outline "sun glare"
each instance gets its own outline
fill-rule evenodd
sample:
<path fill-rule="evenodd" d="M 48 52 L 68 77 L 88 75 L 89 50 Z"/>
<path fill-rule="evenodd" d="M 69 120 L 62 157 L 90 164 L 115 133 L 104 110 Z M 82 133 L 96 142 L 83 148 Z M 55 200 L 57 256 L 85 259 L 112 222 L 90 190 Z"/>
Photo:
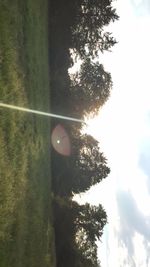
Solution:
<path fill-rule="evenodd" d="M 83 131 L 85 133 L 89 134 L 99 141 L 100 143 L 101 150 L 106 154 L 108 154 L 110 151 L 110 147 L 112 143 L 111 140 L 112 140 L 114 135 L 114 131 L 112 131 L 112 123 L 116 124 L 114 123 L 116 122 L 112 120 L 112 111 L 113 105 L 111 105 L 111 101 L 110 100 L 110 104 L 109 101 L 99 110 L 98 115 L 93 118 L 85 118 L 86 125 L 84 126 Z"/>

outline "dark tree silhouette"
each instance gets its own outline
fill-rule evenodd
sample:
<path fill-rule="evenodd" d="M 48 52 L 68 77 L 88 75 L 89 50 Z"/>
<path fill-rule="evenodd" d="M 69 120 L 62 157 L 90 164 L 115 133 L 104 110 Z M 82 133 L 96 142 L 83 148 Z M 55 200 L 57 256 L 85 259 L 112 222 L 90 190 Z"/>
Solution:
<path fill-rule="evenodd" d="M 79 206 L 78 211 L 79 209 L 79 214 L 76 220 L 76 223 L 77 227 L 80 231 L 84 230 L 85 234 L 84 236 L 93 244 L 98 240 L 100 240 L 101 237 L 103 233 L 103 229 L 105 225 L 107 222 L 107 215 L 101 204 L 98 205 L 100 206 L 93 206 L 88 203 L 87 203 L 84 205 Z"/>
<path fill-rule="evenodd" d="M 72 99 L 72 105 L 74 109 L 77 114 L 86 115 L 90 113 L 96 114 L 100 107 L 108 100 L 112 87 L 112 82 L 110 73 L 106 72 L 104 69 L 103 65 L 98 62 L 94 63 L 88 58 L 82 63 L 81 67 L 80 72 L 73 76 L 71 91 Z"/>
<path fill-rule="evenodd" d="M 51 112 L 58 113 L 65 115 L 74 116 L 78 118 L 82 118 L 89 113 L 96 114 L 101 106 L 106 102 L 109 97 L 112 86 L 112 82 L 110 73 L 106 72 L 103 66 L 94 60 L 99 51 L 109 50 L 116 42 L 111 33 L 107 31 L 105 26 L 118 19 L 116 11 L 112 6 L 113 0 L 77 0 L 73 1 L 67 0 L 50 0 L 50 25 L 49 29 L 51 79 L 50 83 L 51 97 Z M 100 151 L 98 142 L 91 136 L 81 134 L 81 125 L 53 119 L 51 125 L 52 130 L 58 123 L 62 124 L 67 132 L 71 142 L 71 154 L 68 158 L 58 154 L 52 147 L 51 152 L 51 162 L 53 199 L 54 221 L 57 267 L 101 267 L 97 255 L 97 248 L 96 241 L 101 239 L 104 227 L 107 222 L 107 216 L 102 206 L 95 207 L 88 204 L 80 205 L 73 201 L 73 195 L 77 193 L 84 192 L 94 185 L 98 183 L 108 175 L 110 171 L 105 157 Z M 70 48 L 72 48 L 76 55 L 82 59 L 81 71 L 75 75 L 73 80 L 71 80 L 67 69 L 72 66 L 73 62 L 70 56 Z"/>
<path fill-rule="evenodd" d="M 107 216 L 104 210 L 100 204 L 97 208 L 96 206 L 91 206 L 88 204 L 83 205 L 79 205 L 77 202 L 59 198 L 55 198 L 55 201 L 53 202 L 55 226 L 56 253 L 58 257 L 57 266 L 60 267 L 64 266 L 81 267 L 87 266 L 88 267 L 101 267 L 97 255 L 97 248 L 96 241 L 102 237 L 103 229 L 107 221 Z"/>
<path fill-rule="evenodd" d="M 102 52 L 105 50 L 109 50 L 117 41 L 112 37 L 111 33 L 104 30 L 104 26 L 107 26 L 111 22 L 113 22 L 119 18 L 117 14 L 116 15 L 116 10 L 112 6 L 112 0 L 79 0 L 78 3 L 78 8 L 76 18 L 76 23 L 73 27 L 73 46 L 80 55 L 82 59 L 88 55 L 95 57 L 98 51 Z"/>
<path fill-rule="evenodd" d="M 100 152 L 98 142 L 92 136 L 84 135 L 77 135 L 75 136 L 72 135 L 71 139 L 72 143 L 72 155 L 68 158 L 63 157 L 55 153 L 55 158 L 53 154 L 52 163 L 52 175 L 56 178 L 52 180 L 53 189 L 56 194 L 62 196 L 73 196 L 73 194 L 87 191 L 93 185 L 99 183 L 102 179 L 106 178 L 110 171 L 109 167 L 107 165 L 107 161 L 102 152 Z"/>
<path fill-rule="evenodd" d="M 107 161 L 103 154 L 100 151 L 98 143 L 93 137 L 85 134 L 86 135 L 82 135 L 74 140 L 73 153 L 74 153 L 73 160 L 72 158 L 74 168 L 73 169 L 73 192 L 75 193 L 84 192 L 89 189 L 93 185 L 99 183 L 102 179 L 106 178 L 110 171 L 109 167 L 107 165 Z"/>

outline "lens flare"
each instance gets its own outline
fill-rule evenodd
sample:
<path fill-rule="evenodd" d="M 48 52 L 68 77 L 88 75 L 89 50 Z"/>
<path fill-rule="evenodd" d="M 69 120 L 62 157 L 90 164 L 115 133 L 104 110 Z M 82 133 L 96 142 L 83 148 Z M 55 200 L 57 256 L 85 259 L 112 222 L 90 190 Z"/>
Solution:
<path fill-rule="evenodd" d="M 70 156 L 71 152 L 71 146 L 70 139 L 66 131 L 62 125 L 60 124 L 58 124 L 54 129 L 52 132 L 51 139 L 52 144 L 54 149 L 60 154 L 66 156 Z"/>
<path fill-rule="evenodd" d="M 58 114 L 49 113 L 37 110 L 30 109 L 22 107 L 17 106 L 4 103 L 0 102 L 0 107 L 1 107 L 14 110 L 26 112 L 35 114 L 40 115 L 46 116 L 48 117 L 52 117 L 60 119 L 72 121 L 81 123 L 85 124 L 85 122 L 83 120 L 67 116 L 63 116 Z"/>

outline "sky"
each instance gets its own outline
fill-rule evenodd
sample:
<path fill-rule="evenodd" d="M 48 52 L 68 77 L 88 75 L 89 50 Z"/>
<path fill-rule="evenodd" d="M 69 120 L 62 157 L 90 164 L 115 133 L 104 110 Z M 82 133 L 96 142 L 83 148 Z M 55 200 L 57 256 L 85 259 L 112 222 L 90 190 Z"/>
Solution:
<path fill-rule="evenodd" d="M 108 223 L 105 227 L 102 242 L 98 243 L 98 252 L 102 267 L 136 267 L 144 266 L 150 267 L 150 211 L 149 207 L 150 201 L 150 166 L 149 162 L 150 156 L 150 73 L 150 0 L 116 0 L 114 4 L 120 17 L 118 21 L 109 26 L 109 28 L 118 42 L 113 49 L 111 53 L 107 52 L 103 55 L 99 54 L 100 63 L 103 63 L 106 70 L 110 72 L 113 80 L 113 89 L 110 98 L 100 111 L 97 117 L 89 122 L 89 127 L 85 130 L 99 140 L 100 149 L 105 155 L 108 160 L 108 164 L 111 169 L 110 175 L 103 181 L 85 194 L 80 194 L 78 199 L 82 203 L 87 201 L 95 205 L 102 203 L 108 215 Z"/>

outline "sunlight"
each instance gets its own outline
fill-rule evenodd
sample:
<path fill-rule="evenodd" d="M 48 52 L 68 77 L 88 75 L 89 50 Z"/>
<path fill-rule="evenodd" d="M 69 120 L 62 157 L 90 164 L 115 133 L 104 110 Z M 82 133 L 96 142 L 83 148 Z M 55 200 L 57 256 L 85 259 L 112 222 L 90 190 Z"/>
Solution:
<path fill-rule="evenodd" d="M 70 49 L 70 55 L 73 61 L 73 66 L 68 69 L 68 73 L 71 75 L 75 74 L 76 72 L 80 71 L 80 66 L 81 68 L 82 61 L 78 55 L 77 57 L 77 54 L 72 50 L 74 49 Z"/>
<path fill-rule="evenodd" d="M 148 177 L 141 168 L 139 161 L 142 151 L 148 151 L 147 145 L 150 139 L 150 90 L 149 92 L 150 84 L 149 76 L 150 60 L 150 52 L 149 54 L 150 39 L 148 33 L 150 22 L 150 17 L 137 17 L 137 9 L 133 10 L 133 6 L 131 2 L 136 2 L 137 7 L 143 1 L 116 1 L 117 8 L 119 9 L 121 17 L 120 21 L 113 26 L 113 31 L 119 42 L 115 47 L 112 53 L 99 54 L 100 62 L 104 65 L 105 69 L 111 73 L 113 82 L 113 88 L 110 98 L 93 119 L 85 118 L 87 125 L 84 125 L 83 132 L 91 135 L 98 140 L 100 149 L 108 160 L 108 165 L 112 171 L 108 177 L 85 194 L 81 194 L 79 198 L 79 202 L 88 202 L 95 204 L 101 203 L 107 211 L 109 222 L 108 228 L 110 235 L 109 240 L 104 241 L 105 245 L 101 245 L 99 251 L 104 251 L 104 266 L 111 266 L 115 256 L 117 260 L 113 265 L 120 266 L 127 258 L 127 264 L 130 262 L 128 247 L 123 243 L 118 244 L 117 239 L 117 233 L 121 227 L 118 221 L 119 212 L 117 209 L 117 200 L 116 198 L 117 192 L 129 191 L 132 195 L 136 203 L 137 208 L 142 216 L 150 216 L 149 207 L 150 198 L 147 186 Z M 134 261 L 144 266 L 141 260 L 147 258 L 141 246 L 141 252 L 142 256 L 139 255 L 138 245 L 143 245 L 139 236 L 135 236 L 133 243 L 135 250 Z M 106 256 L 106 243 L 110 245 L 109 257 Z M 143 143 L 144 139 L 148 140 Z M 128 21 L 126 18 L 128 15 Z"/>
<path fill-rule="evenodd" d="M 112 151 L 113 151 L 114 141 L 116 138 L 115 136 L 116 132 L 115 128 L 117 128 L 117 118 L 118 118 L 117 114 L 118 106 L 116 102 L 116 98 L 114 97 L 116 93 L 115 89 L 111 97 L 106 103 L 99 111 L 97 115 L 93 118 L 85 118 L 86 125 L 84 126 L 83 131 L 83 132 L 91 135 L 100 142 L 100 149 L 104 152 L 105 156 L 110 158 L 109 156 Z"/>

